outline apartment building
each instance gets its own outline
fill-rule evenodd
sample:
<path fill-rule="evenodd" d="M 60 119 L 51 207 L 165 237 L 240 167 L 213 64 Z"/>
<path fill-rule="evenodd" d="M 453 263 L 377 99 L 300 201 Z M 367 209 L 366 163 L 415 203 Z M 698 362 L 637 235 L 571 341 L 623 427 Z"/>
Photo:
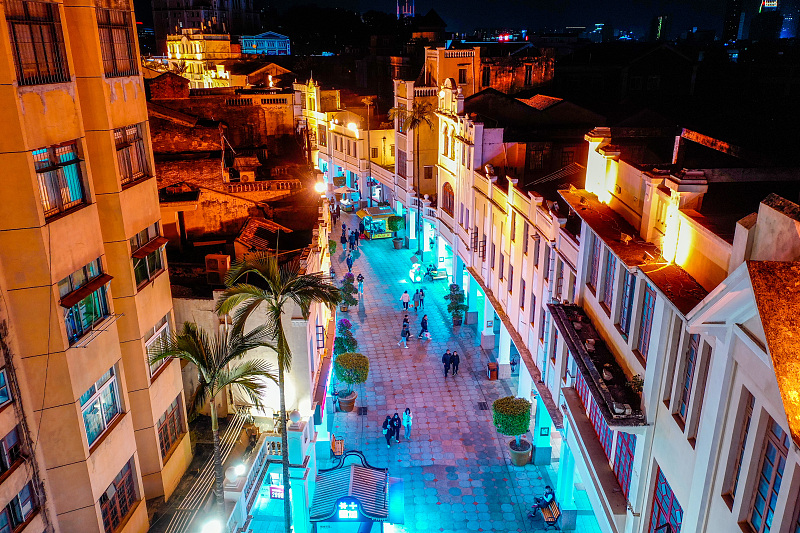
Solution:
<path fill-rule="evenodd" d="M 7 171 L 1 187 L 0 280 L 3 301 L 4 407 L 0 414 L 8 474 L 0 478 L 0 526 L 17 531 L 146 531 L 148 522 L 145 498 L 169 497 L 191 459 L 179 363 L 170 361 L 150 366 L 147 355 L 173 328 L 171 299 L 165 261 L 144 94 L 131 5 L 75 5 L 17 0 L 4 3 L 0 34 L 4 134 L 0 143 L 0 160 Z"/>
<path fill-rule="evenodd" d="M 240 45 L 231 46 L 231 38 L 229 34 L 205 32 L 198 28 L 184 28 L 178 33 L 171 33 L 166 36 L 166 62 L 169 68 L 190 80 L 190 88 L 203 88 L 226 87 L 231 86 L 230 74 L 223 65 L 224 61 L 241 57 Z"/>

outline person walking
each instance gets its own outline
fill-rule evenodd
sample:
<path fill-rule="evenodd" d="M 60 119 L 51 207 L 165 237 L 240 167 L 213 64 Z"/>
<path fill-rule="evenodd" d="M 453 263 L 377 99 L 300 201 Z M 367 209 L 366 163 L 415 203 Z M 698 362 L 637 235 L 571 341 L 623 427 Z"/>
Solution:
<path fill-rule="evenodd" d="M 354 233 L 355 232 L 351 231 L 348 238 L 349 244 L 349 249 L 354 251 L 355 247 L 355 238 Z"/>
<path fill-rule="evenodd" d="M 348 252 L 346 262 L 348 269 L 349 274 L 351 272 L 354 261 L 353 257 L 350 252 L 349 250 Z"/>
<path fill-rule="evenodd" d="M 402 323 L 403 327 L 409 327 L 410 329 L 409 323 L 409 319 L 408 314 L 405 314 Z"/>
<path fill-rule="evenodd" d="M 401 425 L 401 420 L 398 413 L 396 411 L 391 421 L 395 439 L 398 444 L 400 442 L 399 438 Z"/>
<path fill-rule="evenodd" d="M 457 375 L 460 362 L 460 356 L 459 356 L 457 351 L 454 351 L 452 357 L 451 356 L 452 374 L 453 376 Z"/>
<path fill-rule="evenodd" d="M 404 434 L 406 439 L 410 441 L 411 440 L 410 436 L 413 420 L 413 415 L 410 408 L 406 408 L 402 416 L 403 425 L 405 429 Z"/>
<path fill-rule="evenodd" d="M 388 414 L 382 425 L 382 430 L 385 437 L 386 438 L 387 448 L 390 448 L 390 443 L 393 436 L 394 436 L 393 431 L 393 427 L 391 418 Z"/>
<path fill-rule="evenodd" d="M 340 238 L 340 242 L 342 246 L 343 251 L 346 244 L 347 244 L 347 240 L 346 231 L 343 224 L 342 233 Z"/>
<path fill-rule="evenodd" d="M 449 372 L 450 368 L 452 355 L 449 349 L 448 348 L 444 354 L 443 354 L 442 358 L 442 362 L 444 366 L 444 377 L 446 378 Z"/>
<path fill-rule="evenodd" d="M 417 289 L 412 298 L 413 302 L 413 306 L 416 313 L 420 302 L 419 289 Z"/>
<path fill-rule="evenodd" d="M 400 301 L 401 300 L 404 310 L 408 310 L 409 306 L 410 296 L 407 290 L 401 295 Z"/>
<path fill-rule="evenodd" d="M 424 289 L 420 288 L 422 289 L 419 289 L 419 305 L 421 309 L 424 309 L 424 302 L 425 296 Z"/>
<path fill-rule="evenodd" d="M 365 278 L 364 277 L 362 273 L 358 273 L 360 274 L 356 277 L 358 284 L 358 291 L 359 295 L 363 296 L 363 283 Z"/>
<path fill-rule="evenodd" d="M 398 346 L 402 343 L 406 349 L 407 347 L 408 349 L 407 341 L 409 334 L 410 336 L 410 331 L 407 323 L 404 322 L 401 329 L 401 338 L 399 342 L 398 343 L 397 342 Z"/>
<path fill-rule="evenodd" d="M 360 243 L 361 233 L 357 232 L 354 232 L 354 236 L 356 249 L 359 249 L 360 245 Z"/>
<path fill-rule="evenodd" d="M 418 338 L 428 337 L 429 339 L 430 335 L 428 331 L 428 320 L 427 315 L 424 315 L 421 321 L 421 330 L 419 334 Z"/>

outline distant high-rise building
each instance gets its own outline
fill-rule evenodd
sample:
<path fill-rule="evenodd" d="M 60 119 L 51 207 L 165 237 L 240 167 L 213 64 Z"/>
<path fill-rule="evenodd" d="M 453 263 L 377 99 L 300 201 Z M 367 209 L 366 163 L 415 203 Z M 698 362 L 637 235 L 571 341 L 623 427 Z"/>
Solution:
<path fill-rule="evenodd" d="M 401 4 L 401 0 L 397 0 L 397 18 L 400 19 L 407 17 L 413 18 L 415 14 L 415 9 L 414 0 L 403 0 Z"/>
<path fill-rule="evenodd" d="M 671 17 L 668 15 L 665 14 L 654 17 L 651 23 L 650 34 L 650 41 L 666 41 L 669 36 Z"/>
<path fill-rule="evenodd" d="M 723 25 L 722 39 L 724 43 L 734 42 L 742 39 L 744 26 L 745 14 L 742 4 L 742 0 L 727 0 Z"/>
<path fill-rule="evenodd" d="M 771 9 L 763 10 L 764 6 L 762 3 L 762 10 L 754 16 L 751 24 L 749 38 L 753 41 L 769 41 L 778 39 L 780 35 L 783 21 L 783 17 L 779 11 Z"/>
<path fill-rule="evenodd" d="M 780 33 L 780 38 L 784 38 L 788 39 L 797 37 L 798 33 L 798 21 L 800 21 L 800 9 L 796 0 L 788 0 L 781 3 L 781 14 L 784 16 Z"/>

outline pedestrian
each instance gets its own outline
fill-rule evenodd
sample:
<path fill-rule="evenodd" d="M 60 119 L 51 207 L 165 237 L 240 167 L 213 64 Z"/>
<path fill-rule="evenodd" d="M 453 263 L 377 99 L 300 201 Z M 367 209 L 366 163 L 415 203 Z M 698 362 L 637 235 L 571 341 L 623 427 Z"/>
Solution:
<path fill-rule="evenodd" d="M 363 283 L 365 278 L 364 278 L 363 274 L 359 273 L 359 274 L 356 279 L 357 279 L 358 285 L 358 291 L 359 295 L 363 296 Z"/>
<path fill-rule="evenodd" d="M 410 441 L 410 436 L 413 420 L 413 416 L 410 408 L 406 408 L 403 414 L 402 419 L 405 430 L 404 434 L 406 439 Z"/>
<path fill-rule="evenodd" d="M 400 443 L 399 439 L 401 424 L 401 420 L 398 413 L 396 411 L 391 421 L 395 438 L 397 443 Z"/>
<path fill-rule="evenodd" d="M 342 244 L 343 251 L 344 249 L 344 248 L 347 243 L 346 231 L 343 226 L 341 237 L 340 239 L 340 243 Z"/>
<path fill-rule="evenodd" d="M 405 314 L 403 320 L 403 326 L 406 327 L 410 327 L 409 324 L 410 321 L 409 320 L 408 314 Z"/>
<path fill-rule="evenodd" d="M 418 338 L 423 338 L 423 336 L 430 337 L 428 330 L 428 320 L 427 315 L 424 315 L 421 321 L 421 330 L 419 334 Z"/>
<path fill-rule="evenodd" d="M 420 302 L 419 289 L 417 289 L 413 296 L 413 306 L 416 313 Z"/>
<path fill-rule="evenodd" d="M 339 219 L 341 215 L 341 211 L 340 204 L 337 203 L 335 212 L 337 219 Z"/>
<path fill-rule="evenodd" d="M 348 250 L 348 254 L 346 259 L 346 263 L 348 268 L 348 272 L 350 273 L 354 262 L 354 259 Z"/>
<path fill-rule="evenodd" d="M 386 438 L 387 448 L 390 448 L 390 443 L 393 436 L 393 427 L 391 418 L 388 414 L 382 425 L 383 434 Z"/>
<path fill-rule="evenodd" d="M 425 296 L 424 289 L 420 288 L 419 291 L 419 302 L 420 308 L 424 309 L 424 302 Z"/>
<path fill-rule="evenodd" d="M 365 226 L 363 220 L 361 220 L 359 224 L 359 234 L 363 234 L 365 230 Z"/>
<path fill-rule="evenodd" d="M 408 310 L 409 306 L 410 296 L 407 290 L 401 295 L 400 301 L 401 300 L 404 310 Z"/>
<path fill-rule="evenodd" d="M 348 238 L 349 244 L 349 248 L 350 250 L 354 250 L 355 248 L 355 241 L 354 232 L 351 231 Z"/>
<path fill-rule="evenodd" d="M 459 356 L 457 351 L 454 351 L 452 357 L 451 356 L 452 374 L 453 376 L 457 375 L 460 361 L 460 356 Z"/>
<path fill-rule="evenodd" d="M 354 234 L 356 248 L 358 249 L 360 245 L 360 241 L 361 235 L 359 232 L 355 232 L 355 236 Z"/>
<path fill-rule="evenodd" d="M 446 378 L 450 369 L 450 367 L 452 355 L 449 349 L 448 348 L 444 354 L 443 354 L 442 358 L 442 362 L 444 366 L 444 377 Z"/>
<path fill-rule="evenodd" d="M 410 333 L 408 325 L 404 322 L 401 328 L 401 338 L 399 342 L 398 343 L 397 342 L 398 346 L 402 343 L 406 349 L 407 347 L 408 349 L 407 340 Z"/>

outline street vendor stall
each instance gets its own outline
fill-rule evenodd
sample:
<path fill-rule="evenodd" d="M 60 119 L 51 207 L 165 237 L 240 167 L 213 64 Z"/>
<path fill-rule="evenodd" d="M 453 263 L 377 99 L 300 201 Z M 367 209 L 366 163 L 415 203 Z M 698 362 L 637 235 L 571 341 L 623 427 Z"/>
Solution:
<path fill-rule="evenodd" d="M 387 206 L 380 206 L 361 209 L 356 214 L 363 221 L 365 229 L 365 233 L 368 239 L 375 239 L 392 237 L 392 232 L 387 230 L 387 221 L 389 217 L 394 216 L 393 210 Z"/>
<path fill-rule="evenodd" d="M 360 198 L 360 193 L 354 189 L 346 186 L 342 186 L 333 190 L 339 203 L 343 211 L 349 212 L 353 212 L 354 208 L 358 205 Z"/>

